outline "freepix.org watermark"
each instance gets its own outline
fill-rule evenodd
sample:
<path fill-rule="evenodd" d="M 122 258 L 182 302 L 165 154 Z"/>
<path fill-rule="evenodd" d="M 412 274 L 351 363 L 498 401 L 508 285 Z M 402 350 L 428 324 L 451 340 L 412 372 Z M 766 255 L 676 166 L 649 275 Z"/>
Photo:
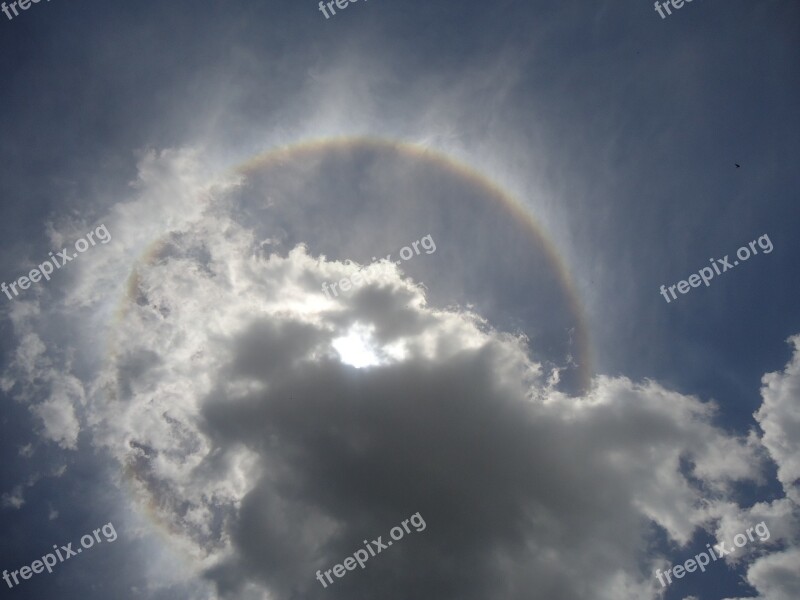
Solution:
<path fill-rule="evenodd" d="M 40 0 L 18 0 L 13 2 L 11 2 L 9 6 L 5 1 L 0 5 L 0 9 L 11 21 L 16 16 L 18 16 L 17 5 L 22 10 L 28 10 L 33 2 L 35 4 L 40 2 Z M 9 11 L 10 8 L 14 15 L 13 17 Z"/>
<path fill-rule="evenodd" d="M 670 7 L 670 3 L 676 10 L 684 7 L 684 2 L 692 2 L 692 0 L 670 0 L 672 1 L 663 2 L 655 1 L 655 9 L 663 20 L 668 15 L 672 14 Z M 665 15 L 662 11 L 662 9 L 666 11 L 667 15 Z"/>
<path fill-rule="evenodd" d="M 338 564 L 322 573 L 320 569 L 316 573 L 316 577 L 325 588 L 332 583 L 331 572 L 338 578 L 342 578 L 347 572 L 355 569 L 358 564 L 363 570 L 371 554 L 372 558 L 393 544 L 393 541 L 389 540 L 384 544 L 380 536 L 371 542 L 364 540 L 366 548 L 357 550 L 354 555 L 345 559 L 342 564 Z M 402 527 L 398 526 L 394 527 L 390 530 L 390 537 L 395 541 L 402 539 L 405 533 L 410 533 L 409 522 L 418 533 L 426 530 L 426 523 L 418 511 L 408 519 L 401 522 Z M 328 584 L 324 581 L 327 576 Z"/>
<path fill-rule="evenodd" d="M 692 288 L 699 287 L 702 281 L 707 288 L 715 273 L 719 275 L 732 268 L 739 265 L 739 261 L 745 261 L 752 255 L 759 254 L 756 245 L 756 241 L 765 254 L 770 254 L 773 250 L 773 245 L 770 240 L 768 235 L 764 234 L 756 240 L 750 241 L 749 246 L 743 246 L 738 249 L 736 255 L 739 260 L 735 259 L 732 265 L 728 259 L 729 255 L 725 255 L 723 259 L 709 259 L 713 267 L 704 267 L 696 274 L 691 275 L 687 281 L 683 280 L 666 288 L 663 284 L 660 288 L 660 292 L 668 304 L 671 300 L 667 294 L 668 289 L 673 299 L 676 299 L 675 288 L 682 294 L 686 294 Z"/>
<path fill-rule="evenodd" d="M 349 3 L 353 3 L 358 0 L 332 0 L 327 2 L 327 6 L 333 15 L 337 14 L 333 7 L 334 3 L 340 10 L 342 10 L 347 7 Z M 319 5 L 319 9 L 325 16 L 326 20 L 330 18 L 325 8 L 326 3 L 320 0 Z"/>
<path fill-rule="evenodd" d="M 329 286 L 334 296 L 338 297 L 337 286 L 344 292 L 348 291 L 354 286 L 360 286 L 373 281 L 357 270 L 353 275 L 342 279 L 337 283 L 322 282 L 322 290 L 328 299 L 330 298 Z M 419 245 L 421 244 L 427 255 L 436 252 L 436 245 L 430 233 L 423 238 L 412 243 L 413 250 L 408 246 L 404 246 L 400 251 L 400 256 L 404 261 L 408 261 L 414 256 L 420 254 Z M 391 254 L 387 254 L 386 260 L 391 262 Z M 373 261 L 376 261 L 376 257 L 372 257 Z M 399 260 L 394 264 L 401 264 Z"/>
<path fill-rule="evenodd" d="M 81 548 L 73 549 L 71 542 L 64 546 L 52 545 L 55 552 L 46 554 L 39 560 L 34 560 L 30 566 L 25 566 L 10 573 L 6 570 L 2 572 L 2 577 L 10 588 L 20 584 L 18 576 L 25 580 L 30 579 L 32 575 L 42 573 L 45 569 L 52 574 L 52 567 L 56 566 L 57 560 L 62 562 L 82 552 L 83 549 L 91 549 L 96 541 L 99 545 L 103 541 L 100 536 L 101 531 L 106 542 L 113 542 L 118 538 L 113 524 L 110 522 L 100 528 L 96 529 L 90 534 L 85 535 L 80 539 Z"/>
<path fill-rule="evenodd" d="M 672 583 L 670 572 L 677 579 L 682 578 L 687 572 L 691 573 L 699 569 L 704 572 L 706 566 L 710 564 L 712 559 L 715 563 L 717 559 L 732 553 L 738 548 L 745 546 L 750 541 L 754 541 L 753 532 L 757 533 L 759 541 L 764 542 L 770 538 L 770 533 L 764 521 L 752 528 L 748 528 L 745 534 L 736 534 L 733 539 L 733 545 L 726 549 L 726 542 L 715 543 L 713 550 L 710 544 L 706 544 L 708 552 L 701 552 L 692 559 L 687 559 L 683 565 L 672 566 L 663 573 L 658 569 L 655 574 L 663 588 L 668 584 L 663 581 L 662 575 L 667 578 L 668 583 Z"/>
<path fill-rule="evenodd" d="M 27 276 L 21 276 L 15 281 L 8 284 L 4 282 L 0 283 L 0 289 L 9 299 L 13 299 L 10 290 L 14 292 L 14 297 L 18 296 L 17 285 L 22 290 L 28 289 L 31 283 L 39 282 L 43 276 L 49 282 L 50 276 L 54 271 L 54 266 L 58 269 L 78 256 L 76 252 L 70 256 L 66 247 L 55 256 L 49 251 L 51 259 L 39 264 L 37 268 L 31 270 Z M 95 234 L 103 245 L 107 243 L 112 239 L 105 225 L 101 224 L 93 231 L 87 232 L 86 237 L 89 241 L 82 238 L 75 242 L 75 249 L 80 253 L 85 252 L 91 246 L 97 245 L 94 238 Z"/>

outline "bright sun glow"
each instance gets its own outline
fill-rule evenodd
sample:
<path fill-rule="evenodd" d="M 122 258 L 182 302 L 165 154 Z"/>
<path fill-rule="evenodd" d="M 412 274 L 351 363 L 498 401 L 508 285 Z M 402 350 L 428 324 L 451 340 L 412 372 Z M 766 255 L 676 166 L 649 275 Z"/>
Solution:
<path fill-rule="evenodd" d="M 378 365 L 382 362 L 373 346 L 372 341 L 371 328 L 364 327 L 363 325 L 355 324 L 348 332 L 346 336 L 336 338 L 332 343 L 332 345 L 339 355 L 343 363 L 359 368 L 370 366 Z"/>

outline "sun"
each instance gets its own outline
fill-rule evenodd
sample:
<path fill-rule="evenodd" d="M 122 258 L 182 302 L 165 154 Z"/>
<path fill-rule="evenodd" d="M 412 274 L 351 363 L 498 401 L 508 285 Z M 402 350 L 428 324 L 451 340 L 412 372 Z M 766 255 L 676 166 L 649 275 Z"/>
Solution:
<path fill-rule="evenodd" d="M 373 327 L 357 323 L 348 330 L 346 335 L 333 340 L 332 345 L 339 355 L 341 362 L 359 369 L 365 367 L 381 365 L 387 362 L 379 357 L 380 350 L 376 348 L 372 334 Z"/>

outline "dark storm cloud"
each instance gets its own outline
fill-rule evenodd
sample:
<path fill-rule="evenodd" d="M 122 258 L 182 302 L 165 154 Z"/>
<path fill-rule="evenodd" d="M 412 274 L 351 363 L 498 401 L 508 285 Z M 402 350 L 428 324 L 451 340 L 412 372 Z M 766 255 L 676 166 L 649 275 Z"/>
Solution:
<path fill-rule="evenodd" d="M 305 368 L 301 377 L 310 383 L 283 384 L 270 394 L 232 400 L 213 396 L 206 413 L 210 433 L 225 430 L 225 443 L 243 442 L 265 456 L 271 472 L 243 501 L 235 542 L 258 577 L 288 597 L 348 597 L 367 589 L 384 598 L 406 597 L 412 592 L 464 598 L 486 597 L 504 577 L 495 561 L 498 551 L 515 561 L 530 558 L 526 544 L 534 529 L 530 513 L 557 514 L 579 527 L 587 514 L 596 517 L 598 508 L 584 489 L 590 489 L 597 466 L 554 453 L 565 433 L 522 402 L 507 397 L 507 390 L 496 389 L 485 351 L 468 351 L 442 362 L 413 361 L 367 373 L 352 373 L 334 363 Z M 386 532 L 393 520 L 419 510 L 430 524 L 424 535 L 395 546 L 366 570 L 324 592 L 311 577 L 318 566 L 334 565 L 359 546 L 362 538 Z M 307 539 L 305 525 L 315 517 L 336 523 L 336 533 L 328 539 Z M 569 590 L 563 572 L 552 589 Z M 589 528 L 572 532 L 579 538 L 593 535 Z M 562 592 L 552 597 L 577 598 L 574 592 Z M 626 499 L 607 497 L 611 506 Z M 544 547 L 554 540 L 540 539 Z"/>
<path fill-rule="evenodd" d="M 322 334 L 309 325 L 291 322 L 285 323 L 266 320 L 250 323 L 236 351 L 232 366 L 234 375 L 258 378 L 278 375 L 292 366 L 292 361 L 298 356 L 305 356 L 308 350 L 321 341 Z"/>

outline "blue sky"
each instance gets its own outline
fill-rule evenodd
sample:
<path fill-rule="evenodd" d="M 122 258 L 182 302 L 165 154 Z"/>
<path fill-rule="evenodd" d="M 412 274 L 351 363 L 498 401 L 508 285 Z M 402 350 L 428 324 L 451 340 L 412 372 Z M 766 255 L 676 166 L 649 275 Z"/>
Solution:
<path fill-rule="evenodd" d="M 359 0 L 326 20 L 316 4 L 210 0 L 136 3 L 55 0 L 34 4 L 11 20 L 0 13 L 0 190 L 2 197 L 0 280 L 9 284 L 104 224 L 110 235 L 16 297 L 1 295 L 0 517 L 4 531 L 0 569 L 16 571 L 59 546 L 112 522 L 119 537 L 7 590 L 9 597 L 236 598 L 467 598 L 786 600 L 798 597 L 800 556 L 800 310 L 797 306 L 800 5 L 789 0 L 711 2 L 694 0 L 662 20 L 651 2 L 462 2 Z M 428 527 L 327 588 L 314 577 L 417 511 Z M 726 560 L 662 587 L 653 575 L 763 521 L 770 540 L 751 541 Z M 667 303 L 659 292 L 766 234 L 773 246 Z M 376 260 L 428 235 L 437 249 L 397 264 Z M 362 269 L 377 280 L 330 299 L 320 289 Z"/>

